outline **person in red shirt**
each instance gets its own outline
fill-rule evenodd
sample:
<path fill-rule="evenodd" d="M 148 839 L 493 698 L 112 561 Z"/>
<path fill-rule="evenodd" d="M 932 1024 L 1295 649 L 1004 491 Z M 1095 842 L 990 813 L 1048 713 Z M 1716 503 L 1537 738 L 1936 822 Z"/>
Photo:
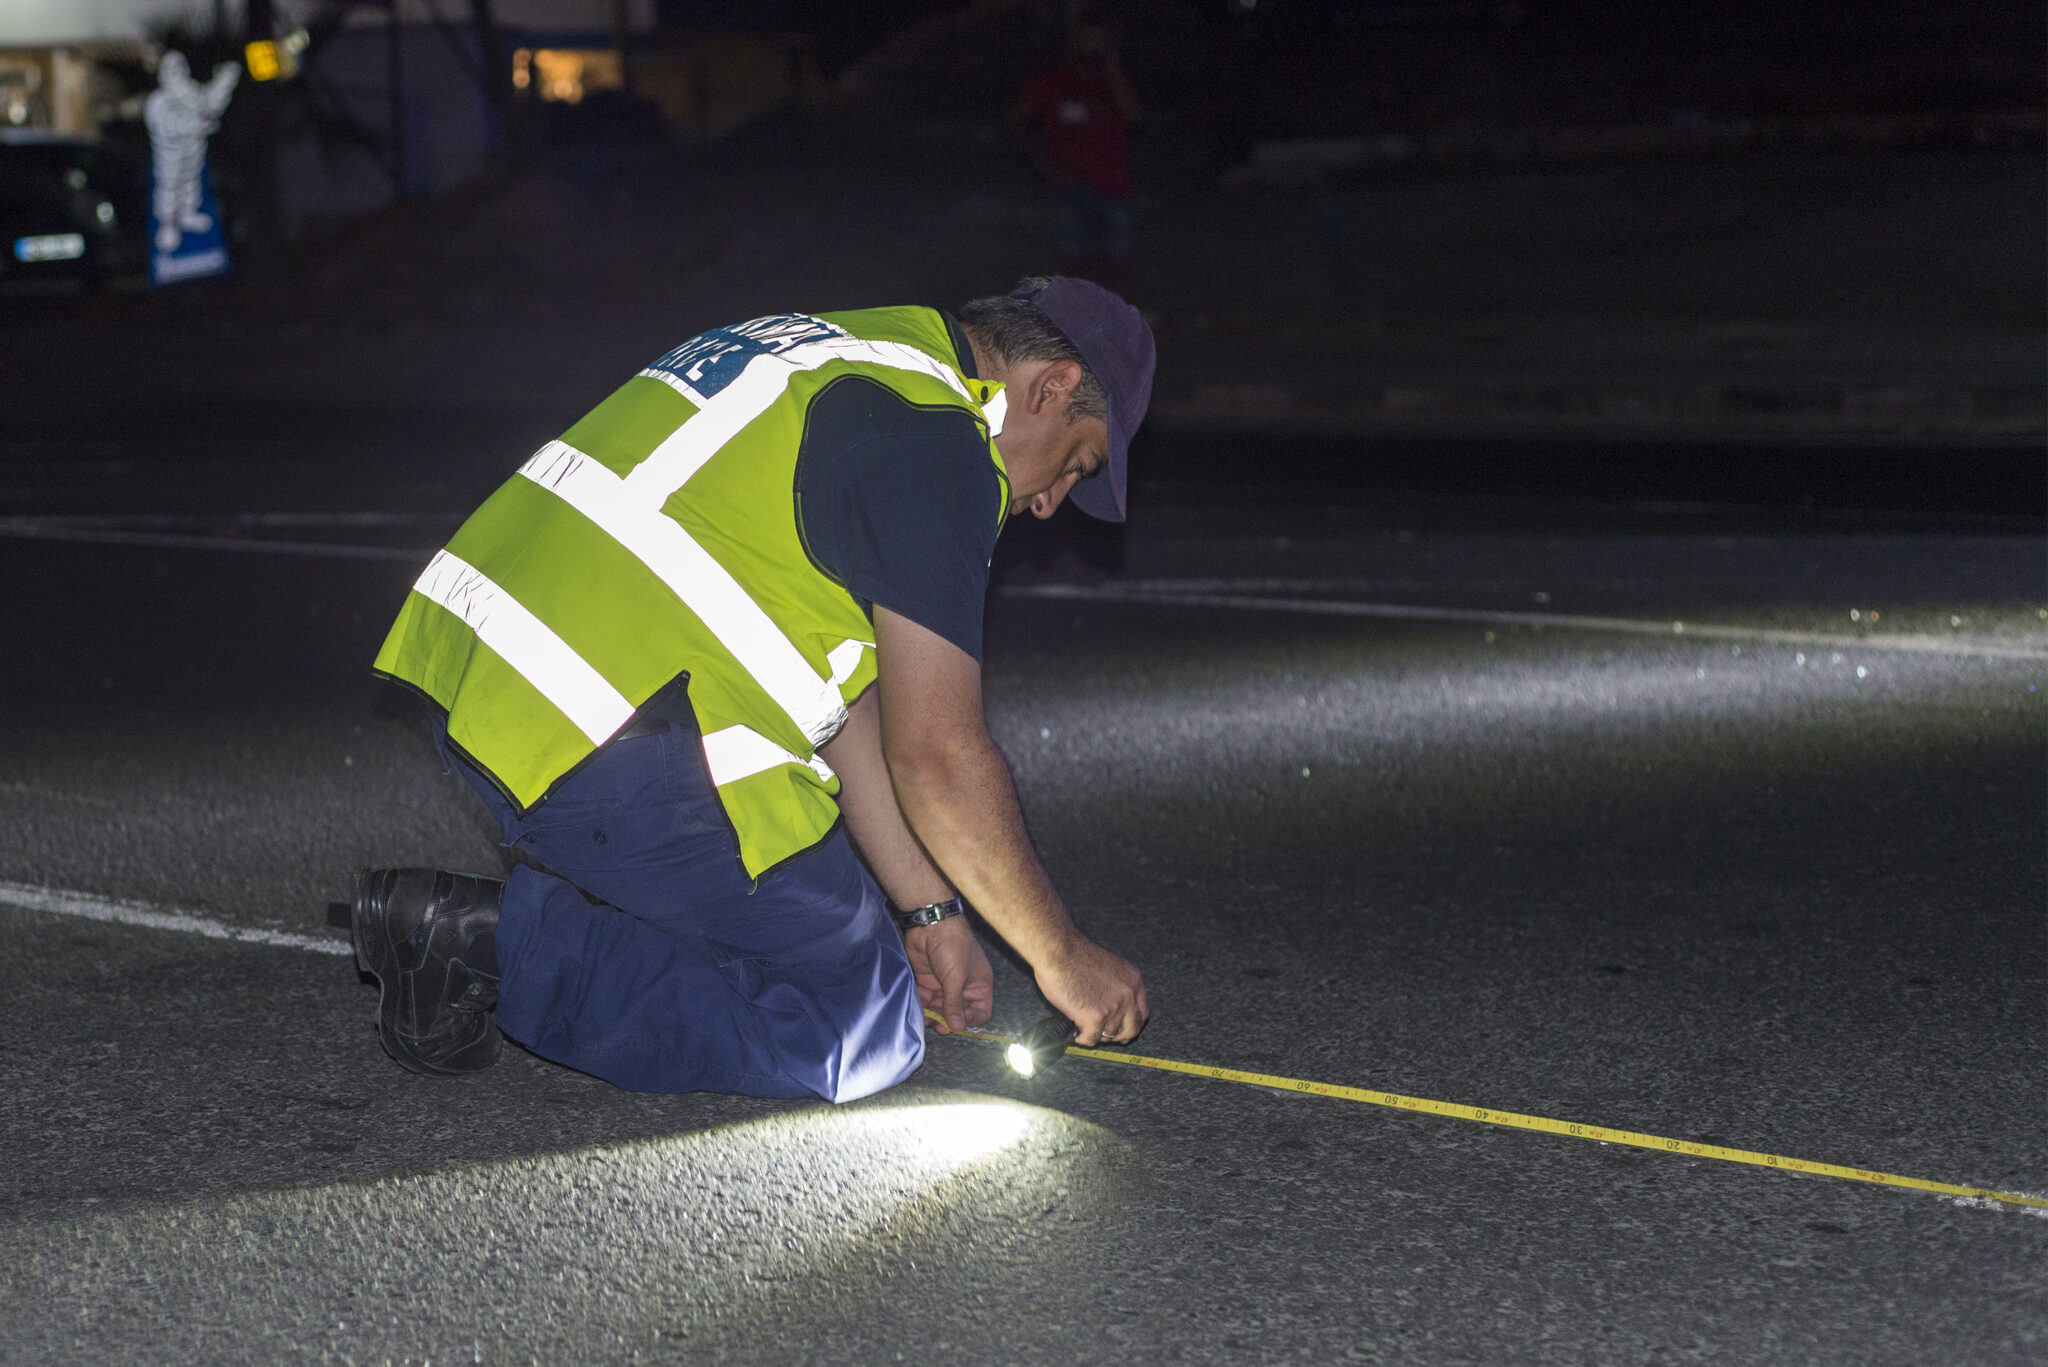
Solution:
<path fill-rule="evenodd" d="M 1062 192 L 1063 207 L 1060 244 L 1064 274 L 1084 276 L 1119 290 L 1127 282 L 1134 246 L 1129 155 L 1130 127 L 1139 114 L 1136 96 L 1103 25 L 1085 20 L 1070 27 L 1062 62 L 1036 74 L 1025 84 L 1011 121 L 1031 139 L 1041 169 Z"/>

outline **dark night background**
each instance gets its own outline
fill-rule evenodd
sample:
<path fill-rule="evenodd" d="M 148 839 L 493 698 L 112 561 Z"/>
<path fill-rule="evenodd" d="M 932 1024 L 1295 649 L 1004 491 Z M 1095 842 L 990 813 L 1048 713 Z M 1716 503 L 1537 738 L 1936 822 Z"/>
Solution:
<path fill-rule="evenodd" d="M 1129 294 L 1154 317 L 1167 363 L 1139 471 L 1148 482 L 1229 482 L 1236 436 L 1254 433 L 1289 481 L 1383 497 L 1815 506 L 2038 517 L 2044 506 L 2033 441 L 2041 426 L 2041 17 L 2013 5 L 1131 3 L 1104 11 L 1144 105 L 1135 134 L 1139 235 Z M 532 361 L 551 391 L 517 386 L 522 415 L 444 375 L 431 407 L 487 408 L 509 450 L 547 433 L 672 337 L 741 313 L 907 299 L 949 303 L 1050 263 L 1055 209 L 1002 118 L 1023 77 L 1057 53 L 1065 6 L 741 5 L 665 0 L 626 49 L 641 94 L 594 86 L 578 104 L 536 102 L 449 56 L 477 33 L 451 21 L 411 36 L 400 80 L 462 84 L 485 111 L 469 161 L 434 146 L 419 99 L 389 148 L 376 15 L 360 8 L 316 10 L 305 77 L 245 90 L 214 142 L 239 269 L 178 291 L 68 294 L 69 282 L 0 275 L 17 338 L 4 372 L 16 436 L 120 429 L 130 408 L 180 411 L 190 437 L 254 423 L 273 436 L 316 436 L 324 413 L 406 411 L 419 352 L 394 329 L 539 352 L 533 325 L 572 329 L 584 341 Z M 277 340 L 316 372 L 322 345 L 399 373 L 268 383 L 249 358 L 278 358 Z M 1762 437 L 1771 455 L 1728 449 L 1726 435 Z M 140 124 L 111 120 L 116 145 L 136 142 Z M 1361 446 L 1352 437 L 1378 430 L 1405 440 Z"/>

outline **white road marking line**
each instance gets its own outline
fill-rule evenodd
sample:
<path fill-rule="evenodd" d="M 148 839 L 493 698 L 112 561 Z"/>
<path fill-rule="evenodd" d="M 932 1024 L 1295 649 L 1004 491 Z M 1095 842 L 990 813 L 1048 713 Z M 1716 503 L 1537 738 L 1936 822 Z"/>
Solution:
<path fill-rule="evenodd" d="M 0 517 L 0 537 L 74 543 L 128 545 L 178 549 L 239 551 L 315 557 L 394 561 L 418 565 L 431 557 L 432 550 L 376 546 L 132 530 L 44 522 L 28 517 Z"/>
<path fill-rule="evenodd" d="M 100 795 L 71 792 L 38 784 L 15 781 L 0 782 L 0 797 L 22 797 L 40 801 L 55 801 L 107 806 L 117 806 L 122 804 L 123 799 Z"/>
<path fill-rule="evenodd" d="M 20 909 L 203 936 L 209 938 L 297 949 L 340 956 L 353 955 L 352 945 L 345 940 L 233 924 L 190 911 L 144 902 L 39 886 L 0 882 L 0 904 Z"/>
<path fill-rule="evenodd" d="M 1859 636 L 1780 629 L 1579 615 L 1421 606 L 1213 591 L 1180 581 L 1133 581 L 1119 584 L 1048 584 L 1004 587 L 1001 592 L 1008 597 L 1234 609 L 1383 619 L 1475 623 L 1558 628 L 1668 637 L 1815 645 L 1844 649 L 2040 660 L 2048 660 L 2048 648 L 1961 641 L 1921 635 Z"/>
<path fill-rule="evenodd" d="M 188 531 L 201 534 L 219 534 L 211 530 L 230 525 L 237 527 L 305 527 L 318 526 L 385 527 L 430 523 L 459 524 L 466 515 L 462 513 L 378 510 L 360 511 L 312 511 L 286 510 L 211 514 L 175 513 L 63 513 L 11 515 L 4 520 L 48 527 L 156 531 Z"/>

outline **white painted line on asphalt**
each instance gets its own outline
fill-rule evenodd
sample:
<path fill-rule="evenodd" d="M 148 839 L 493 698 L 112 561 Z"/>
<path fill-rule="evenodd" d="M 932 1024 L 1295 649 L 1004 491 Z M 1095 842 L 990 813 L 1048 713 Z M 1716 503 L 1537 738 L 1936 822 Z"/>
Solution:
<path fill-rule="evenodd" d="M 240 926 L 188 911 L 145 902 L 113 898 L 55 888 L 0 882 L 0 905 L 44 913 L 199 935 L 203 937 L 346 956 L 354 953 L 349 941 L 261 928 Z"/>
<path fill-rule="evenodd" d="M 437 523 L 456 524 L 463 520 L 465 514 L 422 511 L 369 510 L 365 511 L 330 510 L 320 511 L 287 510 L 205 514 L 181 513 L 65 513 L 13 515 L 4 520 L 46 527 L 157 531 L 186 531 L 215 535 L 221 527 L 312 527 L 317 526 L 384 527 Z"/>
<path fill-rule="evenodd" d="M 1861 636 L 1757 627 L 1498 610 L 1449 608 L 1223 591 L 1215 581 L 1139 581 L 1117 583 L 1007 586 L 1000 591 L 1007 597 L 1230 609 L 1383 619 L 1527 626 L 1667 637 L 1825 646 L 1836 649 L 1935 654 L 2048 661 L 2048 649 L 1918 635 Z M 1261 588 L 1273 587 L 1272 581 L 1258 581 Z"/>
<path fill-rule="evenodd" d="M 0 796 L 29 798 L 38 801 L 56 801 L 105 806 L 119 806 L 125 799 L 108 796 L 64 791 L 39 784 L 15 781 L 0 782 Z"/>
<path fill-rule="evenodd" d="M 422 565 L 432 556 L 432 550 L 197 534 L 126 529 L 43 521 L 29 517 L 0 517 L 0 537 L 72 543 L 127 545 L 180 549 L 239 551 L 325 558 L 380 560 Z"/>

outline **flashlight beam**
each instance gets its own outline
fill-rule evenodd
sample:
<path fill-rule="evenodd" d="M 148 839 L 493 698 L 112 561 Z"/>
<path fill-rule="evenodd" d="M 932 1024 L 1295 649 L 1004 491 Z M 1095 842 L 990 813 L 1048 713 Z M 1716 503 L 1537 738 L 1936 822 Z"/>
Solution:
<path fill-rule="evenodd" d="M 2048 1210 L 2048 1197 L 1905 1176 L 1844 1165 L 1807 1160 L 1615 1128 L 1328 1083 L 1070 1045 L 1064 1053 L 1094 1060 L 1330 1098 L 1505 1127 L 1628 1146 L 1690 1158 L 1705 1158 L 1784 1171 L 1994 1202 L 2020 1208 Z M 960 1029 L 954 1035 L 1021 1048 L 1004 1036 Z"/>
<path fill-rule="evenodd" d="M 2038 647 L 1907 634 L 1862 635 L 1664 620 L 1644 620 L 1572 614 L 1449 608 L 1216 591 L 1205 581 L 1137 581 L 1107 584 L 1046 584 L 1003 587 L 999 592 L 1009 597 L 1108 602 L 1398 620 L 1518 626 L 1667 637 L 2008 659 L 2048 659 L 2048 651 Z"/>

